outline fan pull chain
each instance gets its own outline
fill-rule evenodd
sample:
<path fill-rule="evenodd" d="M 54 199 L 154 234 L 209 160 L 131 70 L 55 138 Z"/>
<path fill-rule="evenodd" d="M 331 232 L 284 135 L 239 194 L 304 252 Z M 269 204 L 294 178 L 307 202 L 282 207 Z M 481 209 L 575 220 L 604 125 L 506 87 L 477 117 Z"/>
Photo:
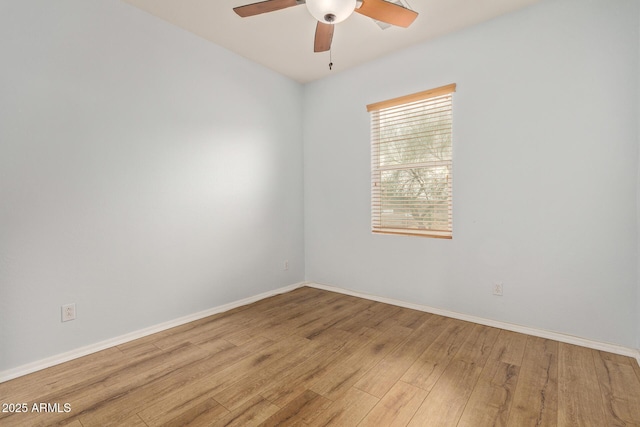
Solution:
<path fill-rule="evenodd" d="M 332 60 L 332 54 L 331 47 L 329 50 L 330 56 L 329 69 L 332 70 L 333 63 Z"/>

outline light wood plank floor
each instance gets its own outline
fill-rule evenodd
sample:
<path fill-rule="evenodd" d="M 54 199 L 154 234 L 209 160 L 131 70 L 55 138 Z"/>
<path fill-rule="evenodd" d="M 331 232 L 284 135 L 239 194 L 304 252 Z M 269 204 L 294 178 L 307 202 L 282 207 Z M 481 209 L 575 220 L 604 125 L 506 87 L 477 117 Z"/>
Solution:
<path fill-rule="evenodd" d="M 28 413 L 0 413 L 0 426 L 66 425 L 80 427 L 116 425 L 121 426 L 330 426 L 640 426 L 640 367 L 630 358 L 311 288 L 300 289 L 241 307 L 0 384 L 0 402 L 4 404 L 28 404 Z M 33 403 L 59 404 L 59 412 L 33 413 Z"/>

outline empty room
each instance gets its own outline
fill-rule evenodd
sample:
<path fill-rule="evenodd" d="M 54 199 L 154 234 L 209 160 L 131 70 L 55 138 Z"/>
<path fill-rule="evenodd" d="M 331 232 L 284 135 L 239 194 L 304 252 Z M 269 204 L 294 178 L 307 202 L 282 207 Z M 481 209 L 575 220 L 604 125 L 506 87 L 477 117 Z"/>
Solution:
<path fill-rule="evenodd" d="M 640 0 L 264 0 L 0 0 L 0 425 L 5 426 L 555 426 L 640 426 Z"/>

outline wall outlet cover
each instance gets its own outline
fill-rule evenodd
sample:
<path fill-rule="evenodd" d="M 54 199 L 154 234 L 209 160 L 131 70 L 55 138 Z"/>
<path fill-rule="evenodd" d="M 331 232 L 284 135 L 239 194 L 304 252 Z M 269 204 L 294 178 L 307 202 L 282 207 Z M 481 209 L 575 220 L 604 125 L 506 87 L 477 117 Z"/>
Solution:
<path fill-rule="evenodd" d="M 64 322 L 68 321 L 75 320 L 76 316 L 76 308 L 75 303 L 71 303 L 73 304 L 67 304 L 62 306 L 61 320 Z"/>
<path fill-rule="evenodd" d="M 497 282 L 493 284 L 493 295 L 500 296 L 504 295 L 503 294 L 503 283 L 501 282 Z"/>

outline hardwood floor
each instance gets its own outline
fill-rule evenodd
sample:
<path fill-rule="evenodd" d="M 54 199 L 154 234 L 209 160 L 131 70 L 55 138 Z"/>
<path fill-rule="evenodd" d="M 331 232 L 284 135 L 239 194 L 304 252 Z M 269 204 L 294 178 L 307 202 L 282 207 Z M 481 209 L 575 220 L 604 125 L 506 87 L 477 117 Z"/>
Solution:
<path fill-rule="evenodd" d="M 640 426 L 640 367 L 630 358 L 311 288 L 303 288 L 181 326 L 0 384 L 0 402 L 6 411 L 10 404 L 27 404 L 27 413 L 0 413 L 0 426 L 67 425 L 77 427 L 102 426 L 330 426 Z M 54 412 L 35 412 L 43 402 Z"/>

